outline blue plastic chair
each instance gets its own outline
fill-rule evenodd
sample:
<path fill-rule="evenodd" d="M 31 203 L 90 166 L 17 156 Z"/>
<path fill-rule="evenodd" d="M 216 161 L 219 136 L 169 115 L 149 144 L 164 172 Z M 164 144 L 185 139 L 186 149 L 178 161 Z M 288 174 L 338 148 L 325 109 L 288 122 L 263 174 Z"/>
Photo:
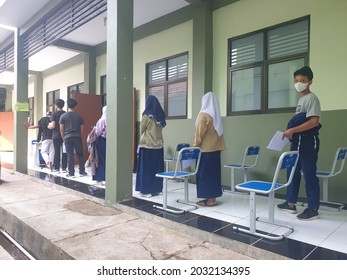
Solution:
<path fill-rule="evenodd" d="M 257 181 L 253 180 L 242 183 L 235 186 L 237 190 L 248 192 L 250 193 L 249 200 L 250 198 L 250 224 L 249 229 L 245 229 L 238 226 L 234 226 L 234 229 L 267 239 L 274 240 L 280 240 L 294 231 L 295 230 L 291 227 L 280 223 L 276 223 L 274 219 L 274 195 L 277 190 L 287 187 L 291 183 L 298 160 L 299 156 L 298 151 L 292 151 L 288 152 L 284 152 L 279 158 L 272 182 L 261 181 Z M 261 220 L 256 216 L 256 194 L 267 194 L 269 198 L 269 210 L 268 219 L 261 222 L 267 223 L 281 227 L 284 227 L 288 229 L 283 235 L 277 235 L 265 232 L 259 232 L 256 228 L 256 222 Z M 291 171 L 288 179 L 283 183 L 279 183 L 279 177 L 282 173 L 286 174 L 286 170 L 291 167 Z"/>
<path fill-rule="evenodd" d="M 323 188 L 323 198 L 321 202 L 327 205 L 324 206 L 335 208 L 339 211 L 340 210 L 344 207 L 344 204 L 340 203 L 334 202 L 329 201 L 328 196 L 328 179 L 337 175 L 341 173 L 344 167 L 345 162 L 347 154 L 347 148 L 339 148 L 337 150 L 334 158 L 332 167 L 330 171 L 317 171 L 316 173 L 317 177 L 322 178 Z"/>
<path fill-rule="evenodd" d="M 154 208 L 160 209 L 172 213 L 177 214 L 181 214 L 188 211 L 194 210 L 198 208 L 195 204 L 189 202 L 189 196 L 188 181 L 189 177 L 193 176 L 197 173 L 199 166 L 201 154 L 201 151 L 199 147 L 187 147 L 180 149 L 177 157 L 175 169 L 174 171 L 168 171 L 156 174 L 157 178 L 158 177 L 164 178 L 163 199 L 163 206 L 154 205 Z M 187 210 L 176 210 L 168 208 L 167 201 L 167 187 L 168 179 L 183 179 L 184 183 L 184 200 L 177 200 L 177 202 L 192 206 L 192 208 Z M 189 171 L 185 171 L 184 169 L 185 163 L 192 164 L 190 167 L 193 170 Z"/>
<path fill-rule="evenodd" d="M 231 192 L 235 192 L 234 170 L 236 169 L 243 170 L 244 176 L 244 182 L 248 181 L 248 170 L 256 166 L 258 159 L 260 148 L 259 146 L 250 146 L 246 147 L 242 163 L 237 163 L 225 165 L 223 167 L 230 168 L 231 172 Z"/>
<path fill-rule="evenodd" d="M 164 160 L 166 167 L 165 171 L 168 172 L 169 170 L 169 163 L 173 162 L 177 160 L 179 151 L 183 148 L 190 147 L 190 144 L 188 143 L 180 143 L 176 145 L 174 152 L 172 156 L 173 157 L 165 157 Z"/>

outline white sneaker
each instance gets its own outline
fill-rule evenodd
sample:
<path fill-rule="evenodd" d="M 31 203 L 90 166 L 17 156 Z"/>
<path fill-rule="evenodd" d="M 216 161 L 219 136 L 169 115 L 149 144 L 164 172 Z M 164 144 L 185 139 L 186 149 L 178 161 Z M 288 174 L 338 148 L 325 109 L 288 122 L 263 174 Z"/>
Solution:
<path fill-rule="evenodd" d="M 142 194 L 141 192 L 140 196 L 141 194 L 141 197 L 149 198 L 152 197 L 152 194 Z"/>

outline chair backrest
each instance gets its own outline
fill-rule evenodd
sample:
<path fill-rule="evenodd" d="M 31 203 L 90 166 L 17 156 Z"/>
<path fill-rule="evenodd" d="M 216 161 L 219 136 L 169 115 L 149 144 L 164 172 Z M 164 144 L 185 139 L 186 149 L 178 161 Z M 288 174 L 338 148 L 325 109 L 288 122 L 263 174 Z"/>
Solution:
<path fill-rule="evenodd" d="M 275 189 L 276 187 L 277 189 L 276 184 L 278 184 L 279 174 L 280 176 L 281 171 L 285 171 L 286 175 L 286 182 L 282 183 L 280 183 L 282 189 L 282 187 L 286 187 L 291 184 L 295 170 L 299 157 L 299 152 L 297 151 L 288 151 L 290 152 L 286 152 L 282 153 L 278 161 L 272 184 L 271 190 Z M 286 171 L 289 169 L 291 169 L 289 176 L 288 175 Z"/>
<path fill-rule="evenodd" d="M 342 172 L 345 162 L 347 154 L 347 148 L 339 148 L 336 152 L 333 163 L 331 171 L 330 176 L 334 176 Z"/>
<path fill-rule="evenodd" d="M 201 151 L 199 147 L 185 147 L 180 150 L 178 154 L 175 170 L 175 175 L 183 169 L 191 165 L 193 169 L 190 173 L 190 175 L 195 175 L 197 172 L 199 167 L 201 155 Z"/>
<path fill-rule="evenodd" d="M 175 148 L 174 155 L 174 157 L 172 158 L 177 159 L 178 157 L 178 155 L 181 149 L 185 148 L 190 147 L 190 144 L 188 143 L 178 143 Z"/>
<path fill-rule="evenodd" d="M 243 166 L 247 165 L 249 168 L 253 167 L 257 164 L 260 148 L 259 146 L 249 146 L 247 147 L 246 147 L 243 160 L 242 166 Z"/>

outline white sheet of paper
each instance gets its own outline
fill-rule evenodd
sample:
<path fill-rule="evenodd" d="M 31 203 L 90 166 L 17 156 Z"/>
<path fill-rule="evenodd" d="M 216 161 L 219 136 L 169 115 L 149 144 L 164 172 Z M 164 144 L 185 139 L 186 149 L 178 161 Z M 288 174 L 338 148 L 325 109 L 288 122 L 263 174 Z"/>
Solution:
<path fill-rule="evenodd" d="M 289 139 L 285 137 L 286 138 L 282 139 L 283 134 L 284 133 L 280 131 L 276 131 L 276 132 L 270 141 L 267 147 L 269 149 L 277 151 L 282 151 L 284 147 L 288 144 L 289 140 Z"/>

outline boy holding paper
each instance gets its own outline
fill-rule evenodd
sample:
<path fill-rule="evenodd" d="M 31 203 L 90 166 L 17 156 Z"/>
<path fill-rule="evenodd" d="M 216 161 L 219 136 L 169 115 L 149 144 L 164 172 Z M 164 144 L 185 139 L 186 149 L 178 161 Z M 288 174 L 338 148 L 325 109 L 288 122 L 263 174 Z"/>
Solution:
<path fill-rule="evenodd" d="M 300 98 L 297 105 L 295 116 L 289 121 L 287 129 L 283 134 L 283 138 L 285 137 L 292 140 L 290 150 L 299 150 L 299 161 L 297 165 L 291 185 L 288 186 L 286 193 L 286 201 L 278 206 L 279 209 L 293 214 L 297 213 L 295 204 L 297 202 L 301 178 L 301 170 L 304 176 L 308 207 L 296 217 L 300 220 L 313 220 L 319 217 L 318 212 L 320 201 L 320 193 L 319 180 L 316 175 L 318 154 L 320 143 L 318 136 L 320 127 L 321 109 L 319 100 L 315 94 L 311 92 L 309 87 L 312 83 L 313 73 L 310 67 L 306 66 L 294 72 L 294 84 L 295 88 L 300 94 Z"/>

